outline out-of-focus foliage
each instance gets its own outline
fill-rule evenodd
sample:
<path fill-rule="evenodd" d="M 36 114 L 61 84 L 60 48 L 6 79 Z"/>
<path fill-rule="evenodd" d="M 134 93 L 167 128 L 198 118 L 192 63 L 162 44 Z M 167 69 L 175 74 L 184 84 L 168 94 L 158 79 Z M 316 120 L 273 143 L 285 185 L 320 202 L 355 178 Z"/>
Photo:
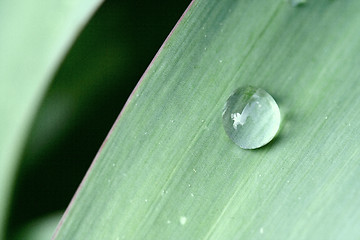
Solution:
<path fill-rule="evenodd" d="M 180 2 L 161 0 L 156 6 L 152 3 L 147 1 L 106 1 L 95 14 L 76 41 L 57 72 L 40 105 L 40 109 L 36 110 L 39 105 L 33 106 L 37 113 L 31 129 L 30 135 L 26 141 L 25 151 L 18 151 L 21 155 L 19 168 L 14 187 L 15 191 L 10 212 L 9 234 L 8 239 L 29 223 L 52 212 L 64 209 L 68 204 L 85 172 L 127 98 L 163 41 L 190 1 Z M 14 22 L 10 23 L 6 18 L 9 14 L 3 13 L 0 18 L 7 22 L 9 26 L 15 26 Z M 52 18 L 54 10 L 48 10 L 47 17 Z M 7 101 L 3 105 L 12 108 L 16 107 Z M 46 24 L 51 27 L 54 23 L 49 19 Z M 34 9 L 32 14 L 36 15 L 41 9 Z M 0 45 L 2 46 L 4 37 L 0 35 Z M 37 101 L 40 102 L 43 95 L 39 93 Z M 16 9 L 16 2 L 12 1 L 14 12 Z M 29 11 L 29 6 L 23 6 L 24 10 Z M 34 65 L 40 59 L 33 58 Z M 31 79 L 27 79 L 28 84 L 33 84 Z M 23 47 L 29 47 L 24 40 Z M 6 84 L 2 77 L 0 84 Z M 45 8 L 49 6 L 42 2 Z M 56 8 L 57 13 L 62 8 Z M 38 8 L 34 1 L 34 8 Z M 19 91 L 16 96 L 21 96 Z M 41 49 L 45 47 L 39 44 Z M 19 65 L 17 70 L 22 69 Z M 38 17 L 39 22 L 42 18 Z M 22 137 L 26 138 L 27 134 Z"/>

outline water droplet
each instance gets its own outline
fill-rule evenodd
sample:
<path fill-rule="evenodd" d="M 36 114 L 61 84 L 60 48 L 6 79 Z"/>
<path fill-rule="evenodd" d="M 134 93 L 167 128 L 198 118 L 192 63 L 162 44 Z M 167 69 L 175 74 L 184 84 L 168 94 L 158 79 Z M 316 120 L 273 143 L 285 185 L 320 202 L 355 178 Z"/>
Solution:
<path fill-rule="evenodd" d="M 289 0 L 290 4 L 294 7 L 304 6 L 302 5 L 306 4 L 306 0 Z"/>
<path fill-rule="evenodd" d="M 264 229 L 261 227 L 259 230 L 260 234 L 263 234 L 264 233 Z"/>
<path fill-rule="evenodd" d="M 179 220 L 181 225 L 185 225 L 187 221 L 187 218 L 185 216 L 181 216 Z"/>
<path fill-rule="evenodd" d="M 255 149 L 263 146 L 271 141 L 278 131 L 280 124 L 280 111 L 277 104 L 270 94 L 263 90 L 264 89 L 248 86 L 236 90 L 228 99 L 225 104 L 222 116 L 224 129 L 231 140 L 243 149 Z"/>

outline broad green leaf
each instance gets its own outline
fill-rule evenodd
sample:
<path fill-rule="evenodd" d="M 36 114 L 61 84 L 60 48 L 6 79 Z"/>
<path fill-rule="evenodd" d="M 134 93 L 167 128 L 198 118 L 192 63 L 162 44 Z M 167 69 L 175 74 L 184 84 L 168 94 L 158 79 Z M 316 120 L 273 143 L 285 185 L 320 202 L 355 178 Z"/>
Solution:
<path fill-rule="evenodd" d="M 150 65 L 116 122 L 58 227 L 54 239 L 294 239 L 360 239 L 360 202 L 359 159 L 360 102 L 359 67 L 360 61 L 359 2 L 355 0 L 339 1 L 308 1 L 295 9 L 288 1 L 276 0 L 265 1 L 199 0 L 192 4 Z M 271 143 L 257 150 L 242 150 L 230 140 L 223 129 L 221 116 L 224 102 L 236 88 L 247 85 L 258 86 L 270 93 L 278 103 L 282 116 L 280 132 Z"/>
<path fill-rule="evenodd" d="M 43 1 L 33 0 L 23 2 L 4 0 L 0 2 L 0 109 L 1 115 L 0 124 L 0 238 L 4 231 L 5 219 L 15 173 L 26 136 L 37 108 L 48 83 L 67 50 L 80 30 L 97 7 L 101 1 L 97 0 L 86 1 L 82 0 Z"/>

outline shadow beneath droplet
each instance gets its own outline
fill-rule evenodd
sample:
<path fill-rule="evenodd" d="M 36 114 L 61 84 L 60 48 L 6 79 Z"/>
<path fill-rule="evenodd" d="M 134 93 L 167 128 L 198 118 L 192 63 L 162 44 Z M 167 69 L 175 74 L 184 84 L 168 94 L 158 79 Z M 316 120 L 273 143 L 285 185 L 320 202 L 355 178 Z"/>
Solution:
<path fill-rule="evenodd" d="M 285 110 L 281 111 L 281 121 L 278 132 L 277 133 L 273 139 L 270 142 L 263 146 L 259 148 L 255 149 L 252 150 L 255 151 L 267 151 L 271 148 L 282 143 L 288 136 L 287 131 L 283 130 L 286 128 L 288 129 L 289 125 L 290 125 L 294 118 L 294 116 L 291 112 L 284 109 Z"/>
<path fill-rule="evenodd" d="M 281 143 L 282 141 L 283 143 L 284 138 L 283 134 L 280 133 L 280 129 L 279 128 L 279 133 L 268 143 L 262 147 L 257 149 L 253 149 L 256 150 L 267 150 L 275 145 L 277 145 Z"/>

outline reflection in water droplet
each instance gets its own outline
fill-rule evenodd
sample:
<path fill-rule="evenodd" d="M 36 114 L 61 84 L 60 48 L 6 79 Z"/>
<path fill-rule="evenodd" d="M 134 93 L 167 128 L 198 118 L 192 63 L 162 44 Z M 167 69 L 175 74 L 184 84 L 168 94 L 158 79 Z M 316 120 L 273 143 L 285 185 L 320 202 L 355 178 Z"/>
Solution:
<path fill-rule="evenodd" d="M 280 124 L 280 112 L 278 106 L 273 98 L 267 92 L 260 88 L 256 88 L 251 86 L 247 86 L 236 90 L 228 99 L 224 107 L 223 114 L 223 125 L 226 132 L 230 139 L 243 149 L 255 149 L 263 146 L 272 140 L 278 131 Z"/>

